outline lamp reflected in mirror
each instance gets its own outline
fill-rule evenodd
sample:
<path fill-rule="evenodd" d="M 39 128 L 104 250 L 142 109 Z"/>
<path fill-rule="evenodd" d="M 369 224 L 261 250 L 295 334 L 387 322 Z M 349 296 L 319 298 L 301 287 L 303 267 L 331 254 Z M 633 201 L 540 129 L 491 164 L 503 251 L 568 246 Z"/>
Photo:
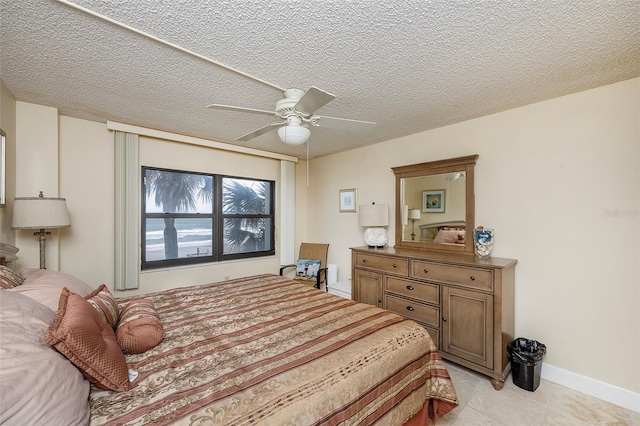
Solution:
<path fill-rule="evenodd" d="M 421 217 L 421 213 L 419 209 L 410 209 L 408 212 L 408 216 L 409 220 L 411 220 L 412 224 L 412 228 L 411 239 L 414 240 L 416 235 L 415 232 L 415 224 L 416 220 L 420 221 Z"/>

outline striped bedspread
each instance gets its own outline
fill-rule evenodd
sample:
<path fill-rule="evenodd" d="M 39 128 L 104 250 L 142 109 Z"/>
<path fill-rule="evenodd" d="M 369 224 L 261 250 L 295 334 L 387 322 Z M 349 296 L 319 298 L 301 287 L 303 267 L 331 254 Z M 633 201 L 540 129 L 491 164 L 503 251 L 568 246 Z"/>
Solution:
<path fill-rule="evenodd" d="M 456 393 L 440 356 L 426 331 L 415 323 L 385 310 L 338 297 L 275 275 L 261 275 L 204 285 L 175 289 L 143 296 L 153 302 L 163 323 L 165 336 L 161 344 L 142 354 L 125 356 L 129 367 L 138 372 L 136 387 L 127 392 L 113 392 L 93 389 L 90 395 L 91 425 L 112 424 L 142 425 L 146 424 L 213 425 L 301 425 L 367 424 L 402 425 L 426 405 L 443 413 L 457 406 Z M 123 304 L 131 298 L 118 300 Z"/>

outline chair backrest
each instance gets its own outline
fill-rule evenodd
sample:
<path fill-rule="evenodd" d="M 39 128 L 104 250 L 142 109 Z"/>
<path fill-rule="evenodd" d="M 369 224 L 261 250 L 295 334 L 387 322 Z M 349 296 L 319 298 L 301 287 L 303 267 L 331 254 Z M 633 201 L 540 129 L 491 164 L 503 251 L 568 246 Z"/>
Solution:
<path fill-rule="evenodd" d="M 320 268 L 324 268 L 326 267 L 328 248 L 329 244 L 307 243 L 302 243 L 300 247 L 299 254 L 299 258 L 304 259 L 315 259 L 321 261 Z"/>

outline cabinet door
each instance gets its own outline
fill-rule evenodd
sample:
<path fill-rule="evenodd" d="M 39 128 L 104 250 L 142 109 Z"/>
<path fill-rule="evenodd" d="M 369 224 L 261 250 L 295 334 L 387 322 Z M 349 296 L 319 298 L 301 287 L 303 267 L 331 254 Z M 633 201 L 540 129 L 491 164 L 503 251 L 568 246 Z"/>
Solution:
<path fill-rule="evenodd" d="M 354 300 L 364 303 L 373 305 L 378 307 L 382 307 L 382 274 L 366 270 L 354 269 Z"/>
<path fill-rule="evenodd" d="M 493 368 L 493 296 L 485 293 L 470 291 L 448 286 L 442 286 L 442 351 L 477 364 L 487 368 Z"/>

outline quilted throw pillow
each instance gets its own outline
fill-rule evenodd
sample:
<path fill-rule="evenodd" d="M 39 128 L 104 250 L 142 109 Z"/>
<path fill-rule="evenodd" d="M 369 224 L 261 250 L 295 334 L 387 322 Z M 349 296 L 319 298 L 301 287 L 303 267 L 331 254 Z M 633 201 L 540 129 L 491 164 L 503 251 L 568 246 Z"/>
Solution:
<path fill-rule="evenodd" d="M 108 289 L 106 285 L 102 284 L 85 298 L 98 312 L 115 331 L 119 318 L 119 310 L 118 305 L 115 299 Z"/>
<path fill-rule="evenodd" d="M 100 389 L 120 391 L 130 390 L 133 386 L 129 381 L 128 368 L 123 354 L 118 344 L 113 330 L 87 300 L 64 287 L 60 296 L 58 311 L 53 321 L 46 332 L 44 340 L 53 346 L 76 366 L 90 382 Z"/>
<path fill-rule="evenodd" d="M 132 300 L 122 308 L 120 319 L 117 327 L 116 334 L 118 343 L 123 351 L 129 354 L 135 354 L 142 353 L 154 347 L 160 343 L 164 336 L 164 330 L 159 316 L 152 302 L 147 299 L 142 298 Z"/>
<path fill-rule="evenodd" d="M 0 265 L 0 288 L 7 289 L 16 287 L 22 284 L 23 280 L 19 275 L 14 272 L 9 268 L 3 265 Z"/>
<path fill-rule="evenodd" d="M 321 260 L 305 259 L 298 259 L 297 262 L 296 272 L 296 276 L 301 277 L 316 277 L 320 268 Z"/>

